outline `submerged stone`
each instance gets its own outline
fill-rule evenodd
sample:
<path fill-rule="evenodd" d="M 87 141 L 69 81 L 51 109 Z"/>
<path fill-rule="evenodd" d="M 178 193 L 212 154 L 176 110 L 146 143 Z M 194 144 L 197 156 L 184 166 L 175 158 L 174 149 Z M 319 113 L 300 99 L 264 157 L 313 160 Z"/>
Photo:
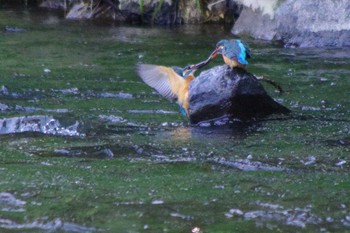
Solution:
<path fill-rule="evenodd" d="M 83 136 L 84 134 L 79 133 L 77 130 L 79 124 L 77 121 L 75 124 L 68 127 L 62 127 L 59 121 L 51 116 L 39 115 L 34 116 L 23 116 L 1 119 L 0 120 L 0 134 L 9 134 L 29 132 L 36 132 L 38 133 L 49 134 L 67 136 Z"/>
<path fill-rule="evenodd" d="M 10 207 L 24 207 L 26 203 L 26 202 L 16 198 L 13 194 L 6 192 L 1 192 L 0 195 L 0 205 L 3 209 L 5 207 L 3 206 Z"/>
<path fill-rule="evenodd" d="M 24 32 L 28 31 L 26 29 L 15 27 L 7 26 L 4 28 L 4 32 L 9 33 L 18 33 Z"/>
<path fill-rule="evenodd" d="M 267 93 L 257 78 L 252 74 L 242 69 L 236 68 L 232 69 L 225 65 L 221 66 L 217 66 L 201 73 L 196 79 L 192 81 L 189 90 L 189 106 L 190 121 L 195 124 L 200 122 L 218 119 L 224 117 L 234 118 L 242 120 L 248 120 L 265 117 L 272 114 L 288 114 L 290 110 L 273 100 Z"/>
<path fill-rule="evenodd" d="M 266 171 L 281 171 L 285 170 L 284 168 L 273 166 L 256 161 L 252 161 L 249 159 L 240 159 L 231 161 L 223 159 L 215 159 L 210 162 L 213 162 L 214 164 L 221 165 L 229 167 L 238 169 L 244 171 L 261 171 L 259 170 Z"/>

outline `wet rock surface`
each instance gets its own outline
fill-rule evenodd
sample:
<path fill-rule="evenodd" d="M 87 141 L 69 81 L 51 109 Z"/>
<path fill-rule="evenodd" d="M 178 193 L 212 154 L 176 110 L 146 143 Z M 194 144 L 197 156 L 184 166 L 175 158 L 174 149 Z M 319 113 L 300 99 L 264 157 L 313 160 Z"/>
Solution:
<path fill-rule="evenodd" d="M 265 12 L 262 8 L 244 7 L 239 17 L 232 30 L 233 34 L 239 35 L 243 34 L 247 34 L 255 38 L 267 40 L 277 39 L 283 41 L 287 47 L 321 47 L 325 46 L 330 47 L 335 47 L 350 46 L 350 6 L 347 0 L 335 1 L 328 1 L 324 0 L 320 1 L 288 0 L 278 4 L 275 0 L 275 7 L 270 10 L 274 12 Z"/>
<path fill-rule="evenodd" d="M 296 226 L 297 227 L 304 228 L 308 225 L 316 225 L 322 223 L 322 219 L 319 217 L 313 214 L 311 210 L 311 206 L 307 206 L 303 208 L 294 208 L 288 209 L 280 205 L 269 203 L 258 203 L 254 204 L 260 209 L 257 210 L 253 210 L 245 212 L 239 209 L 230 209 L 228 213 L 224 214 L 227 218 L 236 217 L 242 217 L 247 220 L 251 220 L 265 224 L 262 222 L 272 220 L 282 222 L 286 225 Z"/>
<path fill-rule="evenodd" d="M 94 232 L 101 231 L 101 230 L 94 227 L 88 227 L 81 225 L 79 225 L 74 223 L 66 222 L 59 218 L 57 218 L 51 221 L 47 221 L 41 220 L 43 219 L 32 221 L 34 222 L 19 223 L 15 221 L 8 219 L 0 218 L 0 227 L 4 229 L 8 229 L 10 230 L 15 229 L 16 232 L 19 229 L 23 231 L 38 231 L 38 230 L 42 231 L 51 232 L 55 231 L 68 232 Z"/>
<path fill-rule="evenodd" d="M 267 93 L 255 76 L 244 70 L 236 68 L 232 69 L 225 65 L 221 66 L 218 66 L 203 72 L 191 83 L 189 91 L 190 119 L 191 123 L 195 123 L 226 117 L 233 118 L 237 118 L 241 120 L 248 120 L 265 117 L 272 114 L 286 114 L 290 112 L 290 110 L 273 100 Z"/>
<path fill-rule="evenodd" d="M 10 26 L 5 26 L 4 30 L 2 30 L 6 33 L 16 33 L 27 32 L 27 30 L 23 28 L 16 27 Z"/>
<path fill-rule="evenodd" d="M 232 32 L 237 35 L 246 34 L 254 38 L 268 40 L 281 40 L 287 47 L 321 47 L 325 46 L 334 47 L 350 46 L 350 6 L 347 0 L 330 1 L 326 0 L 317 1 L 291 0 L 282 1 L 272 0 L 267 2 L 246 0 L 224 1 L 204 1 L 168 0 L 164 1 L 156 0 L 143 1 L 135 0 L 127 0 L 114 1 L 110 0 L 94 1 L 81 1 L 73 0 L 61 2 L 50 0 L 45 0 L 40 3 L 40 7 L 55 9 L 64 9 L 67 19 L 93 19 L 97 18 L 112 19 L 119 22 L 138 23 L 165 25 L 188 24 L 207 22 L 222 22 L 230 26 L 234 24 Z M 26 30 L 11 27 L 3 31 L 10 32 L 21 32 Z"/>
<path fill-rule="evenodd" d="M 266 171 L 281 171 L 285 170 L 285 169 L 275 166 L 273 166 L 256 161 L 253 161 L 249 159 L 239 159 L 232 161 L 227 161 L 226 159 L 220 158 L 222 159 L 216 159 L 211 161 L 213 164 L 225 166 L 232 168 L 235 168 L 244 171 L 257 171 L 261 170 Z"/>
<path fill-rule="evenodd" d="M 104 18 L 111 19 L 122 22 L 135 23 L 141 23 L 164 25 L 173 25 L 187 23 L 200 23 L 204 21 L 218 22 L 218 21 L 230 24 L 238 15 L 242 7 L 236 3 L 231 1 L 205 2 L 181 0 L 180 1 L 170 0 L 161 1 L 157 0 L 142 1 L 136 0 L 126 0 L 114 1 L 110 0 L 94 1 L 80 1 L 72 0 L 58 3 L 57 1 L 49 0 L 45 0 L 41 2 L 40 7 L 55 9 L 64 9 L 67 13 L 65 18 L 72 19 L 85 19 Z"/>
<path fill-rule="evenodd" d="M 6 192 L 1 192 L 0 195 L 0 208 L 2 211 L 11 212 L 23 212 L 26 204 L 26 202 L 16 198 L 13 194 Z"/>
<path fill-rule="evenodd" d="M 67 136 L 77 136 L 81 135 L 77 130 L 79 124 L 77 121 L 73 126 L 63 127 L 59 121 L 51 116 L 38 115 L 36 116 L 23 116 L 0 119 L 0 134 L 9 134 L 29 132 L 36 132 L 38 133 L 49 134 Z"/>

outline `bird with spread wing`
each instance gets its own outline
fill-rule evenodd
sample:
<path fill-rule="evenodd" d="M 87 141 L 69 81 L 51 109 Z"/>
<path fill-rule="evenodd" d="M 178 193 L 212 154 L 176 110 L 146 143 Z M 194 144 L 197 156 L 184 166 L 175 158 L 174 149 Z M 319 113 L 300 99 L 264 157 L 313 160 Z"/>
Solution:
<path fill-rule="evenodd" d="M 180 106 L 181 112 L 189 118 L 189 104 L 188 100 L 189 92 L 189 86 L 191 81 L 195 79 L 194 72 L 205 63 L 199 63 L 195 65 L 186 66 L 185 68 L 175 67 L 169 67 L 157 65 L 147 64 L 137 64 L 136 69 L 137 73 L 146 84 L 153 88 L 159 93 L 163 96 L 171 100 L 176 100 Z"/>

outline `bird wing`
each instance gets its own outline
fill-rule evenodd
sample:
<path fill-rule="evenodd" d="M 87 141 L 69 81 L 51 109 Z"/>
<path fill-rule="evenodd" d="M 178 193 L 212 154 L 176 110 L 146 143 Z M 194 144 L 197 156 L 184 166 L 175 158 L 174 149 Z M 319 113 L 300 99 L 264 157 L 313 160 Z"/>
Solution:
<path fill-rule="evenodd" d="M 137 64 L 136 70 L 138 74 L 144 82 L 157 91 L 163 96 L 169 99 L 176 100 L 179 94 L 181 87 L 185 84 L 185 80 L 179 75 L 173 69 L 169 67 L 155 65 L 147 64 Z"/>
<path fill-rule="evenodd" d="M 246 52 L 246 56 L 247 58 L 251 58 L 251 51 L 249 47 L 245 42 L 241 41 L 241 42 L 243 45 L 246 51 L 244 52 Z"/>
<path fill-rule="evenodd" d="M 236 41 L 237 40 L 231 40 L 224 46 L 223 50 L 223 54 L 227 57 L 231 59 L 237 59 L 237 57 L 240 53 L 241 52 L 241 48 L 240 47 Z"/>

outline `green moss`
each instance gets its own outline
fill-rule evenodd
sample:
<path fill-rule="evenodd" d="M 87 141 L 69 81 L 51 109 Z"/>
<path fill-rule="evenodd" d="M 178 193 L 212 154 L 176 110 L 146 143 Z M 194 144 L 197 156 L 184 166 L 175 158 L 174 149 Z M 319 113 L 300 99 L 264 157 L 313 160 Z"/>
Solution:
<path fill-rule="evenodd" d="M 152 24 L 159 13 L 164 3 L 164 0 L 160 0 L 158 4 L 155 8 L 152 16 Z"/>
<path fill-rule="evenodd" d="M 144 10 L 144 5 L 143 0 L 139 0 L 139 14 L 141 15 L 141 19 L 143 20 Z"/>

